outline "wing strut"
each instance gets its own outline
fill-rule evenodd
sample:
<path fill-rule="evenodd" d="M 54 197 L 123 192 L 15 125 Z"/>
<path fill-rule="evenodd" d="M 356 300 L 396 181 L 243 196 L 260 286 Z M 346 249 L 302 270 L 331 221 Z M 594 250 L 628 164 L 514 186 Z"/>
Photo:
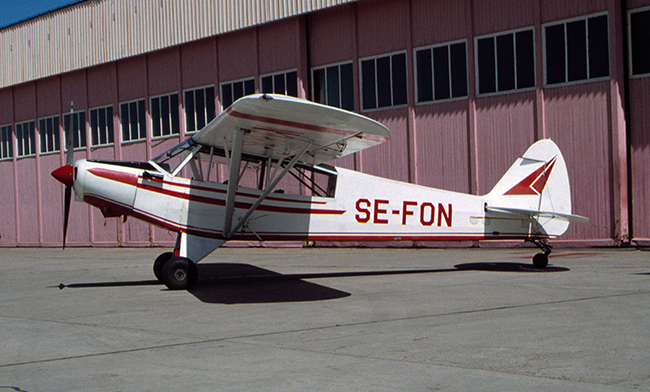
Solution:
<path fill-rule="evenodd" d="M 225 220 L 223 234 L 226 238 L 230 237 L 234 207 L 236 192 L 240 176 L 239 176 L 245 129 L 237 128 L 234 133 L 232 151 L 230 155 L 228 185 L 225 209 Z M 226 147 L 226 155 L 228 151 Z"/>
<path fill-rule="evenodd" d="M 279 182 L 294 166 L 302 157 L 312 145 L 312 143 L 306 143 L 304 147 L 299 151 L 282 171 L 281 173 L 274 177 L 273 181 L 265 188 L 263 192 L 231 231 L 224 230 L 224 233 L 228 233 L 225 239 L 230 239 L 245 223 L 251 215 L 260 205 L 273 190 Z M 227 219 L 226 223 L 229 227 L 231 224 L 233 210 L 232 206 L 229 210 L 227 204 L 226 215 Z M 230 183 L 229 185 L 228 195 L 230 195 Z M 230 172 L 232 176 L 233 171 L 232 166 Z M 282 162 L 277 162 L 279 166 Z M 233 206 L 234 208 L 234 199 L 233 201 Z M 228 220 L 229 216 L 231 220 Z"/>

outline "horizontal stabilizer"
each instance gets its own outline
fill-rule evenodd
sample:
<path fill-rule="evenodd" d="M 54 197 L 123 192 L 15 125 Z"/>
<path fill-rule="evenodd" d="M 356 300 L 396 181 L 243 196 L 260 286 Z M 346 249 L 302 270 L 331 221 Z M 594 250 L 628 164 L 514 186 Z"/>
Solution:
<path fill-rule="evenodd" d="M 485 207 L 486 212 L 502 212 L 509 213 L 529 217 L 534 217 L 555 218 L 557 219 L 575 223 L 587 223 L 589 220 L 589 218 L 583 216 L 549 211 L 543 211 L 523 209 L 514 208 L 506 207 Z"/>

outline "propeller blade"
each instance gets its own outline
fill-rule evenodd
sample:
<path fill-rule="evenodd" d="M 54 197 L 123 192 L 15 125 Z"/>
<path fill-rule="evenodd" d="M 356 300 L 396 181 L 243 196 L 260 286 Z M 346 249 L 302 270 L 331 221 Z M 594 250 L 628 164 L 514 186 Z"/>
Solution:
<path fill-rule="evenodd" d="M 63 237 L 63 249 L 65 249 L 67 234 L 67 230 L 71 203 L 72 191 L 72 185 L 66 185 L 65 189 L 64 204 L 64 214 Z"/>

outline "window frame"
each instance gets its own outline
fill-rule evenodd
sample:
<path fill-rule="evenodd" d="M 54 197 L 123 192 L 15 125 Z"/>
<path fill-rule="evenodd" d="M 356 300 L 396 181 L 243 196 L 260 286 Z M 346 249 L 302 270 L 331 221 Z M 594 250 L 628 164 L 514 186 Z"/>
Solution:
<path fill-rule="evenodd" d="M 229 108 L 236 100 L 247 95 L 251 95 L 246 93 L 246 82 L 253 82 L 253 90 L 252 95 L 258 90 L 255 87 L 255 76 L 251 76 L 245 78 L 230 80 L 223 82 L 219 83 L 219 103 L 221 106 L 221 110 L 222 112 Z M 223 87 L 228 85 L 230 86 L 230 95 L 229 99 L 231 104 L 227 106 L 224 105 L 224 94 Z M 243 95 L 235 100 L 235 89 L 232 87 L 237 83 L 242 83 L 242 91 Z"/>
<path fill-rule="evenodd" d="M 557 21 L 542 24 L 542 45 L 543 67 L 543 88 L 549 88 L 576 85 L 586 83 L 602 81 L 611 79 L 611 49 L 610 42 L 611 34 L 609 26 L 610 19 L 607 11 L 595 13 Z M 590 62 L 589 51 L 589 34 L 588 21 L 593 18 L 601 17 L 605 15 L 607 23 L 607 50 L 608 54 L 607 59 L 608 72 L 606 76 L 594 77 L 590 77 L 589 66 Z M 584 79 L 569 81 L 568 50 L 566 50 L 568 41 L 566 31 L 566 25 L 578 21 L 585 21 L 585 33 L 586 39 L 585 43 L 587 56 L 585 60 L 587 65 L 587 77 Z M 560 25 L 564 25 L 564 78 L 564 82 L 556 83 L 548 83 L 548 69 L 547 65 L 548 59 L 546 47 L 547 41 L 547 28 Z"/>
<path fill-rule="evenodd" d="M 635 79 L 639 78 L 650 77 L 650 70 L 647 72 L 638 74 L 634 74 L 634 62 L 632 42 L 632 14 L 634 14 L 646 12 L 650 12 L 650 6 L 645 6 L 647 7 L 643 7 L 632 9 L 627 11 L 627 25 L 628 43 L 627 41 L 628 49 L 628 60 L 629 68 L 628 77 L 631 79 Z"/>
<path fill-rule="evenodd" d="M 355 96 L 354 91 L 354 60 L 345 61 L 311 67 L 311 98 L 312 102 L 318 103 L 350 111 L 354 111 L 354 100 Z M 343 95 L 341 66 L 348 65 L 352 67 L 350 76 L 351 76 L 352 104 L 352 108 L 343 108 Z M 329 95 L 327 79 L 328 77 L 328 69 L 335 67 L 338 69 L 338 76 L 339 80 L 338 87 L 338 98 L 339 106 L 329 105 Z M 325 103 L 317 101 L 315 96 L 316 88 L 315 84 L 316 78 L 314 77 L 314 73 L 321 70 L 325 70 L 325 89 L 323 90 L 325 93 Z"/>
<path fill-rule="evenodd" d="M 290 69 L 263 74 L 259 76 L 259 89 L 260 93 L 265 93 L 282 94 L 294 97 L 298 97 L 299 93 L 298 88 L 298 72 L 297 68 Z M 291 73 L 296 73 L 296 95 L 292 95 L 288 94 L 287 85 L 288 87 L 287 79 L 287 75 Z M 284 75 L 284 93 L 279 93 L 275 92 L 275 77 L 280 75 Z M 264 85 L 263 80 L 268 77 L 272 77 L 273 89 L 272 87 L 273 92 L 263 92 L 263 86 Z"/>
<path fill-rule="evenodd" d="M 60 135 L 61 125 L 61 119 L 59 115 L 51 115 L 53 116 L 42 117 L 38 119 L 38 125 L 39 151 L 40 156 L 58 153 L 61 151 L 61 139 Z M 52 135 L 52 140 L 53 146 L 49 146 L 49 143 L 43 143 L 48 141 L 50 132 Z M 52 121 L 52 129 L 47 128 L 48 119 Z M 44 150 L 45 147 L 48 150 Z"/>
<path fill-rule="evenodd" d="M 369 112 L 401 108 L 408 107 L 409 103 L 408 78 L 408 55 L 406 50 L 402 50 L 392 52 L 379 54 L 379 55 L 368 56 L 358 59 L 359 73 L 359 86 L 360 108 L 360 112 Z M 379 92 L 377 80 L 377 60 L 385 58 L 385 57 L 389 57 L 390 71 L 391 78 L 390 79 L 391 105 L 385 106 L 379 106 Z M 394 104 L 395 97 L 393 85 L 394 85 L 393 76 L 393 66 L 392 62 L 393 56 L 404 54 L 405 64 L 405 91 L 406 103 Z M 363 61 L 374 60 L 374 76 L 375 98 L 375 107 L 366 109 L 364 106 L 363 71 Z"/>
<path fill-rule="evenodd" d="M 31 157 L 35 157 L 37 153 L 36 143 L 35 128 L 36 124 L 35 120 L 25 120 L 27 121 L 18 122 L 14 123 L 15 146 L 16 150 L 16 158 L 19 159 Z M 30 135 L 29 139 L 31 142 L 29 146 L 30 153 L 24 154 L 25 144 L 22 142 L 26 139 L 22 136 L 23 134 L 23 126 L 31 124 Z M 20 149 L 17 147 L 22 143 L 23 154 L 19 155 Z M 21 138 L 19 139 L 17 132 L 20 125 L 21 131 Z"/>
<path fill-rule="evenodd" d="M 80 114 L 84 114 L 83 123 L 82 125 L 78 120 L 79 125 L 79 129 L 77 131 L 77 135 L 79 142 L 80 142 L 78 146 L 74 146 L 74 137 L 73 140 L 73 151 L 82 150 L 87 149 L 87 142 L 86 123 L 87 119 L 85 114 L 85 110 L 79 110 L 72 113 L 62 113 L 62 122 L 61 124 L 63 132 L 64 138 L 62 145 L 64 153 L 67 148 L 67 128 L 65 123 L 66 117 L 71 116 L 77 116 L 77 119 Z M 81 144 L 82 138 L 83 134 L 83 145 Z"/>
<path fill-rule="evenodd" d="M 482 35 L 474 37 L 475 81 L 475 92 L 477 97 L 486 97 L 505 94 L 509 94 L 522 92 L 533 91 L 537 88 L 536 55 L 536 36 L 534 26 L 528 26 L 510 30 L 500 31 L 496 33 Z M 532 53 L 533 85 L 529 87 L 518 87 L 517 56 L 517 42 L 516 38 L 518 33 L 528 32 L 532 32 Z M 499 90 L 499 71 L 497 38 L 509 35 L 513 36 L 513 69 L 514 89 Z M 479 57 L 479 39 L 493 38 L 494 42 L 494 73 L 495 91 L 481 93 Z"/>
<path fill-rule="evenodd" d="M 458 40 L 440 43 L 413 48 L 413 65 L 414 79 L 415 105 L 426 105 L 469 99 L 469 82 L 468 55 L 467 38 Z M 435 66 L 433 62 L 433 49 L 442 48 L 446 47 L 449 55 L 448 62 L 449 92 L 450 98 L 435 99 Z M 451 46 L 463 43 L 465 46 L 464 50 L 465 58 L 465 95 L 456 97 L 453 97 L 453 83 L 451 60 Z M 417 53 L 424 50 L 431 50 L 432 64 L 431 62 L 432 92 L 432 100 L 419 101 L 419 78 Z"/>
<path fill-rule="evenodd" d="M 179 92 L 169 92 L 171 93 L 157 95 L 149 97 L 149 111 L 148 109 L 151 125 L 151 140 L 159 140 L 168 138 L 177 137 L 180 135 L 180 117 L 178 112 L 179 108 Z M 163 134 L 164 126 L 164 122 L 162 108 L 162 98 L 166 98 L 168 98 L 169 114 L 168 118 L 169 134 Z M 160 133 L 160 135 L 155 135 L 155 124 L 156 120 L 154 117 L 154 100 L 158 100 L 158 116 L 159 114 L 158 122 Z M 176 96 L 176 107 L 173 106 L 172 96 Z M 172 113 L 176 113 L 176 123 L 174 124 L 174 114 Z M 177 132 L 174 132 L 174 126 L 175 124 Z"/>
<path fill-rule="evenodd" d="M 0 161 L 4 161 L 13 160 L 13 155 L 14 147 L 13 138 L 13 124 L 9 123 L 10 124 L 0 125 Z M 4 139 L 5 135 L 8 139 Z"/>
<path fill-rule="evenodd" d="M 187 99 L 187 94 L 191 91 L 193 98 L 193 117 L 194 123 L 197 124 L 198 118 L 196 114 L 196 91 L 200 90 L 204 90 L 204 97 L 205 103 L 208 103 L 205 92 L 207 89 L 212 88 L 213 90 L 213 99 L 211 103 L 214 107 L 214 116 L 211 120 L 209 117 L 209 111 L 207 105 L 204 104 L 204 112 L 206 120 L 206 125 L 213 119 L 217 117 L 217 106 L 216 102 L 217 96 L 216 86 L 213 84 L 208 85 L 200 86 L 186 89 L 182 91 L 183 107 L 183 118 L 185 129 L 185 134 L 193 134 L 199 131 L 199 129 L 194 130 L 190 130 L 188 122 Z"/>
<path fill-rule="evenodd" d="M 122 144 L 126 144 L 140 142 L 147 140 L 147 132 L 146 119 L 147 113 L 146 102 L 146 98 L 140 98 L 136 99 L 127 101 L 123 101 L 119 103 L 120 136 L 121 142 Z M 142 101 L 143 105 L 144 114 L 141 115 L 139 110 L 137 114 L 139 124 L 141 117 L 144 121 L 144 129 L 140 132 L 143 133 L 143 137 L 135 139 L 124 140 L 124 127 L 125 125 L 123 120 L 124 118 L 122 109 L 123 105 L 127 105 L 130 111 L 130 103 L 136 103 L 136 109 L 138 105 Z M 129 127 L 129 133 L 132 137 L 132 133 Z M 130 112 L 129 115 L 129 126 L 131 122 L 130 119 Z"/>
<path fill-rule="evenodd" d="M 114 145 L 115 136 L 114 133 L 114 124 L 113 120 L 114 116 L 113 104 L 103 106 L 95 107 L 88 110 L 89 114 L 88 123 L 89 121 L 90 137 L 90 145 L 92 148 L 96 148 Z M 93 114 L 94 111 L 97 111 L 98 121 L 99 126 L 99 110 L 103 110 L 105 111 L 110 108 L 111 110 L 111 114 L 109 117 L 105 112 L 106 124 L 106 137 L 107 143 L 102 144 L 101 142 L 98 144 L 94 144 Z M 97 133 L 100 140 L 101 140 L 99 129 Z M 110 129 L 108 129 L 110 125 Z M 109 135 L 111 136 L 109 139 Z M 108 140 L 112 139 L 112 141 Z"/>

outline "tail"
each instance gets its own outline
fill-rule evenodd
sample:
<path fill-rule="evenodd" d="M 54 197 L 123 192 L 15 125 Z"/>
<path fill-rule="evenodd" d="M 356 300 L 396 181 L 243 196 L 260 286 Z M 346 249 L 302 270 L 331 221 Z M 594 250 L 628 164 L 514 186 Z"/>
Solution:
<path fill-rule="evenodd" d="M 525 219 L 531 220 L 531 235 L 543 234 L 553 237 L 562 235 L 567 229 L 570 222 L 587 222 L 588 218 L 571 214 L 571 196 L 567 168 L 563 157 L 557 145 L 548 138 L 537 142 L 530 146 L 523 156 L 515 162 L 486 197 L 487 201 L 486 212 L 509 213 Z"/>

